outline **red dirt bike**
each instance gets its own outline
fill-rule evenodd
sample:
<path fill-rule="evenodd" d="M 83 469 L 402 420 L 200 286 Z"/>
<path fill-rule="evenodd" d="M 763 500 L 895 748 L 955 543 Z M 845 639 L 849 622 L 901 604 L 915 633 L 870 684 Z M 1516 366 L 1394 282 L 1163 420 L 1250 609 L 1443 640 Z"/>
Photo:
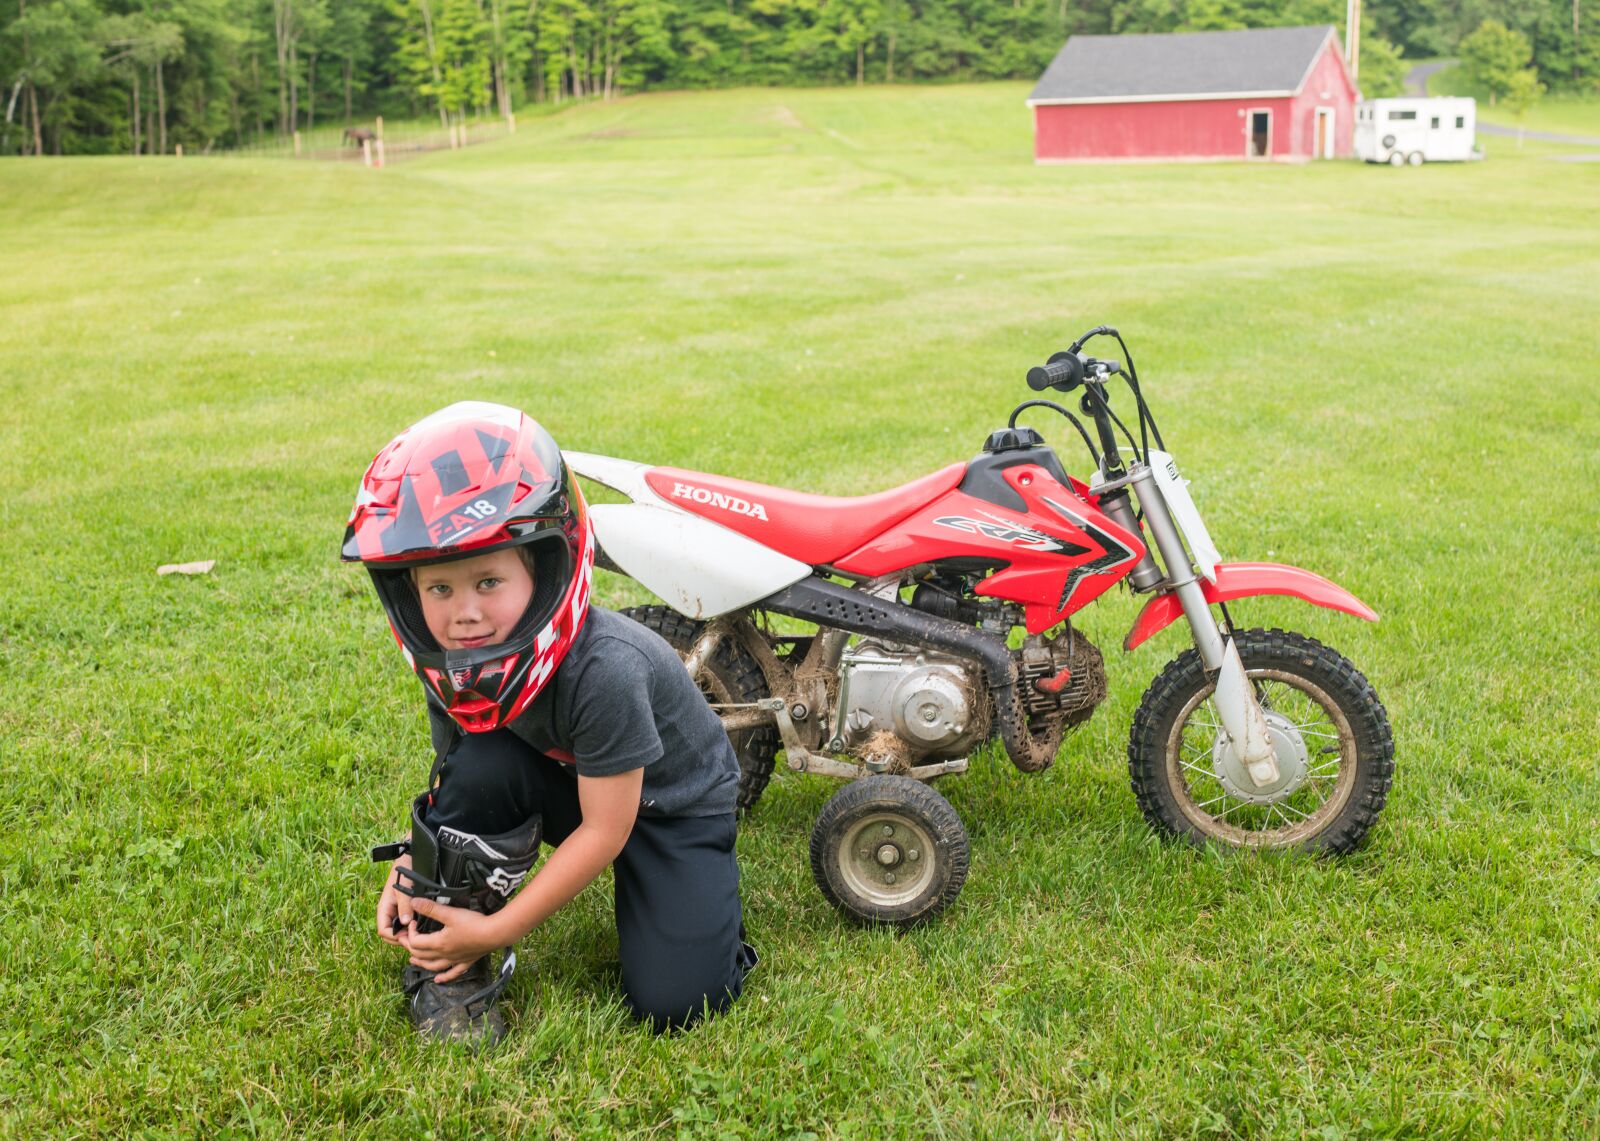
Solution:
<path fill-rule="evenodd" d="M 1161 438 L 1121 335 L 1102 325 L 1027 374 L 1033 390 L 1080 391 L 1079 410 L 1093 423 L 1099 446 L 1072 411 L 1049 400 L 1029 399 L 986 441 L 981 455 L 891 490 L 857 498 L 823 497 L 705 473 L 569 452 L 566 460 L 576 473 L 623 493 L 632 502 L 591 507 L 603 565 L 633 577 L 669 604 L 627 611 L 673 644 L 724 723 L 741 763 L 740 807 L 748 810 L 764 791 L 780 747 L 790 768 L 851 780 L 823 808 L 811 834 L 810 862 L 823 895 L 855 920 L 909 926 L 927 920 L 953 902 L 966 876 L 970 846 L 958 814 L 927 782 L 966 769 L 968 754 L 996 737 L 1017 768 L 1034 773 L 1054 762 L 1067 731 L 1087 721 L 1107 691 L 1101 654 L 1070 619 L 1118 582 L 1150 597 L 1123 643 L 1130 651 L 1181 616 L 1195 641 L 1155 678 L 1134 716 L 1128 749 L 1130 778 L 1139 806 L 1154 829 L 1193 842 L 1344 854 L 1356 846 L 1384 806 L 1395 766 L 1387 713 L 1369 682 L 1339 653 L 1300 633 L 1236 627 L 1226 604 L 1251 595 L 1287 595 L 1373 621 L 1377 615 L 1352 594 L 1307 570 L 1267 563 L 1223 563 Z M 1075 427 L 1097 465 L 1089 484 L 1071 477 L 1037 432 L 1016 422 L 1031 407 L 1057 411 Z M 1109 383 L 1123 376 L 1137 410 L 1137 438 L 1112 410 Z M 1083 346 L 1096 336 L 1115 336 L 1127 364 L 1085 356 Z"/>

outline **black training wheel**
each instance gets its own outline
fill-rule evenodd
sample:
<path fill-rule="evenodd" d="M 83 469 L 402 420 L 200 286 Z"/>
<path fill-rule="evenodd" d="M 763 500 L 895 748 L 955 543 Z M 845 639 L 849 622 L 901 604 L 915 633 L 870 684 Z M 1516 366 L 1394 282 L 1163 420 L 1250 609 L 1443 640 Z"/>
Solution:
<path fill-rule="evenodd" d="M 964 827 L 949 801 L 925 784 L 906 776 L 873 775 L 849 783 L 827 802 L 814 825 L 809 842 L 813 875 L 824 896 L 855 922 L 911 928 L 934 917 L 955 901 L 967 876 L 970 848 Z"/>

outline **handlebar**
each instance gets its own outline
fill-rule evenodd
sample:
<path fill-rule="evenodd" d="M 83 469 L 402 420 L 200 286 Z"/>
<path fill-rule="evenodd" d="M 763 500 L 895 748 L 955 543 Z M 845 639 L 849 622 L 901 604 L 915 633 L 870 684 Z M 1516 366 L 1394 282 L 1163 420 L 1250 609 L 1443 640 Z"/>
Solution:
<path fill-rule="evenodd" d="M 1121 362 L 1082 357 L 1075 352 L 1068 351 L 1055 353 L 1046 364 L 1029 369 L 1026 381 L 1035 392 L 1053 388 L 1063 392 L 1070 391 L 1086 381 L 1096 382 L 1123 372 Z"/>
<path fill-rule="evenodd" d="M 1056 388 L 1064 392 L 1069 391 L 1081 383 L 1084 373 L 1083 362 L 1075 355 L 1059 359 L 1060 353 L 1045 365 L 1032 368 L 1027 372 L 1027 384 L 1035 391 L 1043 391 L 1048 388 Z"/>

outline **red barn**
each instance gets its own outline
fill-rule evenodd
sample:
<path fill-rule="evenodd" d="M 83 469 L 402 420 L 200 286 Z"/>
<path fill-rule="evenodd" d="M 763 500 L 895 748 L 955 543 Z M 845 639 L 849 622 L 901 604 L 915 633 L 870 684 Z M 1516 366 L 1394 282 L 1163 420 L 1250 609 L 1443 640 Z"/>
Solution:
<path fill-rule="evenodd" d="M 1292 161 L 1351 156 L 1356 92 L 1331 25 L 1317 26 L 1174 34 L 1082 35 L 1071 37 L 1046 70 L 1027 102 L 1034 114 L 1036 162 L 1241 159 Z"/>

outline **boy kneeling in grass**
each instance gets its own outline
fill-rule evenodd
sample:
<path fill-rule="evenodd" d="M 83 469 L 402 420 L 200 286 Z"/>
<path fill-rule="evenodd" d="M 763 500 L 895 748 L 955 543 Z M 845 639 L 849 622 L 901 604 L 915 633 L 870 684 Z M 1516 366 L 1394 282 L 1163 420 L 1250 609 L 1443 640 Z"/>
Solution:
<path fill-rule="evenodd" d="M 664 639 L 620 614 L 588 606 L 595 544 L 582 496 L 551 435 L 521 412 L 494 404 L 460 402 L 397 435 L 369 465 L 347 528 L 342 557 L 366 565 L 406 660 L 424 684 L 436 758 L 427 790 L 413 802 L 410 835 L 372 854 L 396 863 L 377 904 L 378 935 L 410 953 L 402 978 L 414 1027 L 429 1038 L 493 1044 L 506 1030 L 496 1002 L 516 962 L 510 948 L 613 864 L 623 998 L 635 1017 L 657 1029 L 683 1026 L 736 1000 L 756 954 L 743 940 L 734 839 L 738 764 L 720 723 Z M 530 878 L 542 840 L 554 850 Z M 498 973 L 490 955 L 507 949 Z"/>

